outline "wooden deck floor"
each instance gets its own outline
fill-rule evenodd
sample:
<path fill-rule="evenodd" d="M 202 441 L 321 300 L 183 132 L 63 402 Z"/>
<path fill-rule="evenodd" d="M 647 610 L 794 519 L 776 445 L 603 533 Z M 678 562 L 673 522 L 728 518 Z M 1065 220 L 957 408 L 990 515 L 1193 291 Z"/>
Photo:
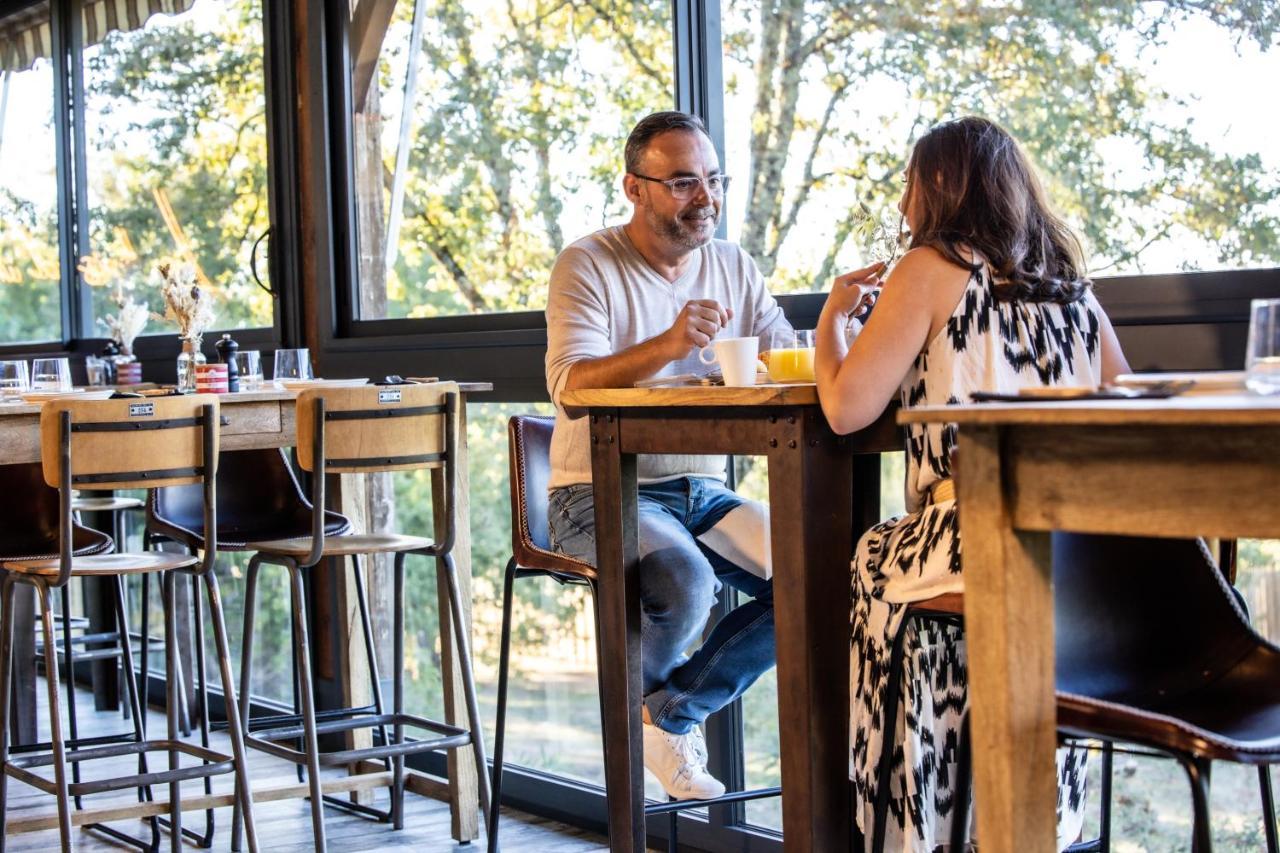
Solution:
<path fill-rule="evenodd" d="M 331 808 L 326 810 L 326 827 L 330 849 L 342 853 L 365 851 L 483 851 L 483 838 L 464 847 L 451 840 L 449 807 L 443 802 L 411 793 L 406 795 L 406 825 L 404 830 Z M 572 853 L 606 850 L 606 839 L 568 826 L 504 808 L 501 829 L 503 850 Z M 294 799 L 256 804 L 255 811 L 260 847 L 263 851 L 286 853 L 312 850 L 309 800 Z M 8 784 L 8 823 L 11 828 L 28 818 L 56 814 L 52 796 L 11 779 Z M 255 791 L 297 780 L 292 764 L 250 749 L 249 762 Z M 92 712 L 92 695 L 82 690 L 78 697 L 82 737 L 130 730 L 130 723 L 117 712 Z M 5 848 L 10 851 L 45 851 L 58 849 L 57 829 L 8 835 Z M 95 832 L 75 828 L 72 841 L 81 852 L 132 849 Z M 112 767 L 110 762 L 101 761 L 85 765 L 84 779 L 101 778 L 131 772 L 133 759 L 111 759 L 125 764 Z M 215 810 L 216 831 L 212 850 L 230 850 L 230 808 Z M 134 790 L 85 798 L 86 807 L 109 804 L 124 804 L 137 799 Z M 111 824 L 115 828 L 138 835 L 149 834 L 145 821 L 131 820 Z M 183 824 L 204 832 L 205 812 L 185 812 Z M 164 731 L 164 716 L 151 710 L 148 725 L 152 738 Z M 230 753 L 229 741 L 223 733 L 213 733 L 212 749 Z M 214 777 L 214 794 L 231 791 L 231 776 Z M 201 781 L 183 783 L 183 797 L 203 794 Z M 387 792 L 378 789 L 373 806 L 386 807 Z M 167 797 L 167 787 L 157 787 L 154 796 L 161 801 Z M 167 834 L 162 837 L 162 849 L 169 849 Z M 43 701 L 46 691 L 41 680 L 39 693 Z"/>

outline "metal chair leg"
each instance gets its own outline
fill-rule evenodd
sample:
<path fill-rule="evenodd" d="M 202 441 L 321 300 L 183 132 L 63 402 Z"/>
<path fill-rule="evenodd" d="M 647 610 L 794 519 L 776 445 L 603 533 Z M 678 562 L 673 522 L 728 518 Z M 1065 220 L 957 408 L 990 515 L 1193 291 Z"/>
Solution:
<path fill-rule="evenodd" d="M 496 723 L 492 770 L 491 794 L 492 800 L 487 829 L 487 853 L 496 853 L 498 845 L 504 748 L 508 690 L 514 583 L 518 566 L 516 559 L 512 557 L 508 562 L 504 573 L 503 600 L 497 694 Z"/>
<path fill-rule="evenodd" d="M 1209 805 L 1210 773 L 1210 761 L 1180 754 L 1176 756 L 1186 772 L 1191 786 L 1194 816 L 1192 853 L 1212 853 L 1212 844 Z"/>
<path fill-rule="evenodd" d="M 228 731 L 232 744 L 232 752 L 235 763 L 236 789 L 236 801 L 243 817 L 245 833 L 251 853 L 256 853 L 258 846 L 252 806 L 252 794 L 247 762 L 247 754 L 243 738 L 242 718 L 239 702 L 248 703 L 243 699 L 247 694 L 242 692 L 238 698 L 232 688 L 234 681 L 231 669 L 229 648 L 218 582 L 215 575 L 211 572 L 204 576 L 210 605 L 210 617 L 213 624 L 215 644 L 224 690 Z M 232 850 L 239 851 L 239 843 L 237 838 Z M 237 820 L 234 825 L 238 831 L 240 824 Z"/>
<path fill-rule="evenodd" d="M 450 602 L 458 653 L 457 658 L 459 663 L 471 732 L 472 747 L 477 769 L 481 811 L 488 832 L 488 817 L 491 806 L 491 794 L 488 774 L 483 771 L 487 765 L 483 741 L 483 734 L 472 667 L 472 661 L 467 623 L 463 613 L 461 593 L 455 564 L 451 555 L 446 553 L 443 558 L 448 581 Z"/>
<path fill-rule="evenodd" d="M 143 730 L 145 735 L 147 724 L 145 713 L 149 706 L 149 665 L 150 643 L 149 628 L 150 606 L 150 573 L 144 573 L 141 578 L 140 640 L 140 669 L 142 674 L 141 695 L 140 702 L 144 712 L 142 723 Z"/>
<path fill-rule="evenodd" d="M 127 668 L 122 668 L 122 675 L 133 723 L 135 740 L 139 742 L 145 741 L 146 737 L 144 728 L 145 710 L 141 704 L 136 674 L 132 664 L 132 643 L 128 629 L 127 606 L 125 595 L 125 577 L 117 575 L 113 579 L 115 611 L 121 646 L 121 660 L 131 662 Z M 138 839 L 102 824 L 94 824 L 90 828 L 127 843 L 141 846 Z M 144 848 L 154 853 L 160 849 L 160 819 L 153 816 L 147 819 L 151 830 L 151 840 L 149 846 Z M 138 802 L 150 802 L 154 799 L 150 786 L 138 788 Z M 138 753 L 138 773 L 148 773 L 146 753 Z"/>
<path fill-rule="evenodd" d="M 1258 767 L 1260 797 L 1262 805 L 1262 815 L 1268 853 L 1280 853 L 1280 842 L 1278 842 L 1272 782 L 1268 765 L 1262 765 Z"/>
<path fill-rule="evenodd" d="M 54 770 L 59 832 L 62 849 L 68 853 L 71 849 L 71 806 L 67 784 L 66 752 L 61 721 L 61 712 L 58 691 L 58 672 L 55 629 L 50 601 L 50 590 L 41 578 L 35 582 L 40 609 L 43 633 L 51 734 L 51 742 L 54 760 Z"/>
<path fill-rule="evenodd" d="M 75 689 L 75 665 L 72 636 L 71 613 L 71 598 L 70 581 L 61 588 L 62 613 L 61 617 L 63 641 L 63 658 L 66 673 L 65 688 L 68 712 L 68 727 L 71 743 L 76 745 L 79 741 Z M 71 769 L 73 783 L 77 784 L 81 781 L 78 763 L 72 762 Z M 83 808 L 81 796 L 74 796 L 74 807 L 78 810 Z"/>
<path fill-rule="evenodd" d="M 210 749 L 210 726 L 208 714 L 208 688 L 202 599 L 198 575 L 190 575 L 191 582 L 190 589 L 194 644 L 194 657 L 196 705 L 187 709 L 187 721 L 194 717 L 199 729 L 201 746 Z M 198 847 L 205 849 L 211 848 L 216 829 L 214 809 L 206 809 L 205 814 L 205 825 L 203 833 L 187 827 L 182 828 L 182 834 L 195 842 Z M 205 796 L 212 796 L 212 776 L 206 776 L 202 779 Z M 161 824 L 168 827 L 168 820 L 161 818 Z M 192 556 L 198 556 L 194 549 L 188 548 Z M 210 763 L 202 760 L 202 765 Z"/>
<path fill-rule="evenodd" d="M 1101 801 L 1100 805 L 1099 850 L 1103 853 L 1110 853 L 1110 841 L 1112 817 L 1113 773 L 1114 769 L 1114 745 L 1109 740 L 1103 743 L 1102 758 L 1100 795 Z"/>
<path fill-rule="evenodd" d="M 14 583 L 6 573 L 0 583 L 0 853 L 4 852 L 7 833 L 7 767 L 9 751 L 10 710 L 13 645 L 13 609 Z"/>
<path fill-rule="evenodd" d="M 384 708 L 380 676 L 372 628 L 364 573 L 359 555 L 352 554 L 351 559 L 358 606 L 370 674 L 371 686 L 376 713 L 380 716 L 384 713 Z M 380 724 L 378 731 L 383 745 L 388 744 L 386 727 Z M 387 770 L 391 769 L 391 761 L 383 760 Z"/>
<path fill-rule="evenodd" d="M 959 738 L 957 746 L 956 771 L 957 775 L 953 800 L 951 848 L 954 853 L 963 853 L 968 847 L 968 827 L 971 804 L 971 787 L 972 783 L 971 760 L 972 756 L 970 735 L 969 716 L 966 710 L 961 721 Z"/>
<path fill-rule="evenodd" d="M 877 769 L 877 788 L 873 814 L 872 853 L 883 853 L 888 812 L 890 803 L 890 788 L 894 758 L 894 736 L 899 703 L 908 616 L 904 615 L 891 650 L 883 708 L 884 721 L 881 730 L 881 753 Z"/>
<path fill-rule="evenodd" d="M 315 853 L 325 853 L 327 847 L 325 830 L 322 780 L 320 774 L 318 738 L 316 728 L 313 688 L 309 656 L 309 645 L 306 618 L 305 594 L 302 571 L 291 560 L 287 566 L 290 578 L 292 605 L 296 627 L 296 649 L 298 662 L 299 688 L 301 699 L 308 777 L 311 793 L 311 807 Z"/>
<path fill-rule="evenodd" d="M 164 572 L 162 582 L 165 619 L 166 672 L 167 699 L 166 703 L 167 735 L 170 742 L 179 740 L 179 693 L 182 689 L 178 664 L 177 595 L 177 576 L 173 571 Z M 174 853 L 180 853 L 182 849 L 181 787 L 178 781 L 169 783 L 170 850 Z M 170 770 L 178 770 L 180 761 L 179 753 L 171 748 L 168 752 L 168 765 Z"/>
<path fill-rule="evenodd" d="M 251 558 L 246 570 L 245 590 L 243 606 L 243 621 L 239 705 L 240 729 L 243 735 L 250 731 L 251 683 L 257 584 L 261 565 L 260 557 L 256 555 Z M 241 850 L 242 816 L 242 804 L 237 800 L 233 805 L 232 830 L 232 850 Z M 229 707 L 228 716 L 233 712 Z"/>
<path fill-rule="evenodd" d="M 403 743 L 404 730 L 399 718 L 403 714 L 404 702 L 403 676 L 404 670 L 404 612 L 405 602 L 404 573 L 405 553 L 399 551 L 394 558 L 393 648 L 394 684 L 393 703 L 393 712 L 397 719 L 393 727 L 393 742 L 397 745 Z M 393 829 L 400 830 L 404 825 L 404 755 L 397 755 L 392 758 L 393 778 L 391 793 L 391 808 Z M 478 769 L 483 772 L 483 763 Z"/>

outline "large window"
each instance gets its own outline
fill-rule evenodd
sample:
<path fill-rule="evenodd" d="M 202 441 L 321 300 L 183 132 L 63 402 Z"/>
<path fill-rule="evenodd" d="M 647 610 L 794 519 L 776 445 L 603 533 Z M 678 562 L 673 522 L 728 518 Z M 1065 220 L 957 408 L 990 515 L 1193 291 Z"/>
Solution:
<path fill-rule="evenodd" d="M 54 74 L 51 60 L 42 54 L 41 45 L 49 32 L 47 6 L 42 4 L 26 11 L 0 17 L 0 343 L 54 340 L 62 337 L 56 159 L 54 116 Z"/>
<path fill-rule="evenodd" d="M 550 264 L 566 244 L 620 218 L 626 208 L 620 187 L 623 141 L 640 116 L 673 105 L 671 4 L 665 0 L 609 0 L 588 4 L 525 0 L 400 0 L 372 72 L 362 72 L 361 57 L 353 50 L 353 134 L 358 242 L 359 318 L 369 320 L 543 309 Z M 355 3 L 354 22 L 363 22 L 361 6 Z"/>
<path fill-rule="evenodd" d="M 1093 274 L 1108 275 L 1275 266 L 1280 254 L 1280 118 L 1256 104 L 1257 87 L 1280 78 L 1275 14 L 1238 5 L 1205 6 L 1171 3 L 1049 3 L 1033 15 L 1008 3 L 948 4 L 851 4 L 843 2 L 724 0 L 723 10 L 726 170 L 739 178 L 729 198 L 729 234 L 755 256 L 775 292 L 824 290 L 833 272 L 883 258 L 897 230 L 901 175 L 913 141 L 939 120 L 974 113 L 1000 121 L 1022 142 L 1042 171 L 1054 202 L 1085 241 Z"/>
<path fill-rule="evenodd" d="M 152 278 L 155 264 L 170 257 L 194 263 L 200 285 L 214 295 L 218 328 L 263 327 L 272 324 L 272 298 L 251 276 L 250 252 L 256 240 L 268 228 L 266 128 L 261 7 L 257 0 L 184 0 L 182 15 L 155 14 L 140 29 L 114 30 L 84 50 L 85 136 L 87 161 L 90 256 L 82 266 L 86 283 L 92 287 L 94 321 L 116 310 L 112 298 L 121 283 L 154 310 L 163 314 L 163 302 Z M 266 264 L 259 258 L 258 274 L 266 282 Z M 150 331 L 160 332 L 164 324 L 153 320 Z M 87 27 L 86 41 L 94 42 L 92 29 Z"/>

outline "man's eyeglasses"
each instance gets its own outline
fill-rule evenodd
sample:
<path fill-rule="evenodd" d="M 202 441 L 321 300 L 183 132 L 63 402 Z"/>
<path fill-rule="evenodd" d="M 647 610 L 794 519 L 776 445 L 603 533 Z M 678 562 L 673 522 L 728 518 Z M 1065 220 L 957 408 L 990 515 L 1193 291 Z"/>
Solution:
<path fill-rule="evenodd" d="M 699 187 L 705 183 L 707 195 L 720 198 L 727 190 L 730 180 L 729 176 L 723 175 L 713 175 L 707 178 L 691 177 L 682 177 L 670 179 L 659 179 L 632 172 L 633 176 L 643 180 L 665 185 L 674 199 L 680 201 L 685 201 L 692 198 L 697 194 Z"/>

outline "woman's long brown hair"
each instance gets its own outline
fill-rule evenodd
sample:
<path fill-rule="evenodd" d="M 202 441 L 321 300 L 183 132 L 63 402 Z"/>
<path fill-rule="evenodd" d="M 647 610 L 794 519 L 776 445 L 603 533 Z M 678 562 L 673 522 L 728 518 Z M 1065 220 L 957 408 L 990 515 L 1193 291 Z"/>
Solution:
<path fill-rule="evenodd" d="M 907 170 L 908 190 L 918 218 L 918 228 L 911 235 L 911 248 L 930 245 L 959 267 L 974 268 L 961 249 L 973 250 L 991 265 L 996 296 L 1003 300 L 1069 303 L 1081 298 L 1091 283 L 1085 274 L 1080 243 L 1066 225 L 1050 210 L 1038 177 L 1017 142 L 1001 126 L 980 117 L 965 117 L 935 126 L 915 144 Z"/>

